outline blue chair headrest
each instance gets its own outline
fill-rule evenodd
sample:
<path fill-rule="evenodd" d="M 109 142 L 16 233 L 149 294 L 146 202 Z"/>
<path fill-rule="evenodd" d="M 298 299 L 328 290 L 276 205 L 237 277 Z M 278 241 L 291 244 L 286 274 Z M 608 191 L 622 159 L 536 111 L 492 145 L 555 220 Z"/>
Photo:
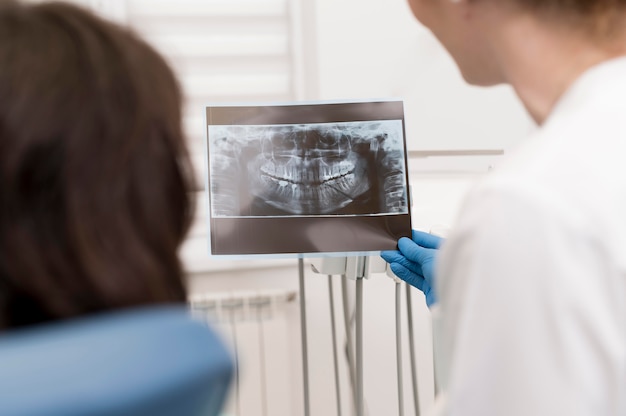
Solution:
<path fill-rule="evenodd" d="M 0 416 L 123 416 L 128 415 L 171 416 L 217 415 L 222 407 L 229 387 L 233 371 L 232 358 L 220 339 L 208 326 L 192 319 L 184 307 L 148 307 L 109 313 L 0 333 Z"/>

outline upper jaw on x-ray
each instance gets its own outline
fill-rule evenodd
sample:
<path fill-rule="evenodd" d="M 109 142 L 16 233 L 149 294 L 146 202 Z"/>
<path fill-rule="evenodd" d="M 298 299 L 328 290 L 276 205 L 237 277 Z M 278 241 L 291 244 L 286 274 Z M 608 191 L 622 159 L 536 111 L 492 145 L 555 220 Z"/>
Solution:
<path fill-rule="evenodd" d="M 248 215 L 252 216 L 273 215 L 280 211 L 286 215 L 322 215 L 340 212 L 350 214 L 345 208 L 353 204 L 363 206 L 355 208 L 357 213 L 405 213 L 408 209 L 405 187 L 404 155 L 400 120 L 376 122 L 358 122 L 311 124 L 240 126 L 211 126 L 209 132 L 211 163 L 211 193 L 214 216 L 229 216 Z"/>

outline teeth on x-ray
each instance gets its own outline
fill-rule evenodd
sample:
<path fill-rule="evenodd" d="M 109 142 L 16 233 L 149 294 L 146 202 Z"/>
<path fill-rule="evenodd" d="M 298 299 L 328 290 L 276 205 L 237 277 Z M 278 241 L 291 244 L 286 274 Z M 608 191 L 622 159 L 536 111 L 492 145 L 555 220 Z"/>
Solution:
<path fill-rule="evenodd" d="M 238 181 L 247 181 L 247 188 L 251 196 L 276 209 L 295 215 L 315 215 L 331 213 L 347 206 L 372 189 L 370 170 L 376 168 L 381 171 L 378 180 L 386 196 L 380 198 L 383 206 L 379 207 L 379 212 L 407 212 L 404 172 L 403 141 L 401 134 L 401 122 L 397 120 L 314 124 L 239 126 L 211 126 L 210 134 L 214 137 L 228 137 L 228 147 L 222 142 L 212 150 L 211 159 L 211 174 L 213 179 L 226 181 L 221 187 L 212 187 L 213 198 L 218 204 L 213 206 L 215 215 L 228 215 L 229 201 L 237 198 L 232 181 L 236 175 L 247 175 Z M 239 163 L 244 165 L 234 169 L 230 154 L 220 161 L 225 148 L 236 157 L 237 149 L 241 157 Z M 369 166 L 379 162 L 381 167 Z"/>
<path fill-rule="evenodd" d="M 271 141 L 271 146 L 263 145 L 263 151 L 249 165 L 249 173 L 253 181 L 252 193 L 273 207 L 295 214 L 323 214 L 343 208 L 356 198 L 369 190 L 370 186 L 368 179 L 357 181 L 354 173 L 365 173 L 365 163 L 359 155 L 351 149 L 352 135 L 345 129 L 339 129 L 335 123 L 330 125 L 300 125 L 284 126 L 278 131 L 272 132 L 264 139 Z"/>

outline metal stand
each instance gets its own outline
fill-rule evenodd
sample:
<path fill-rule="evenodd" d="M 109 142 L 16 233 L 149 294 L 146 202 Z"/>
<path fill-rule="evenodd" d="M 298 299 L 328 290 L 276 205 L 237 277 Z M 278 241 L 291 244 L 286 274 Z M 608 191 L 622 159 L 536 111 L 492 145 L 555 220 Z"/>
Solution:
<path fill-rule="evenodd" d="M 386 263 L 381 260 L 377 263 L 375 258 L 361 257 L 336 257 L 317 259 L 313 259 L 312 268 L 314 272 L 328 275 L 329 291 L 329 296 L 331 300 L 331 320 L 333 335 L 333 348 L 336 386 L 338 405 L 338 415 L 341 414 L 339 381 L 338 376 L 338 363 L 336 351 L 336 344 L 332 282 L 332 275 L 341 275 L 345 329 L 346 329 L 347 354 L 354 406 L 357 416 L 365 416 L 363 357 L 363 279 L 369 278 L 370 273 L 386 273 L 396 281 L 396 344 L 398 395 L 399 416 L 403 416 L 404 412 L 402 361 L 401 312 L 401 293 L 402 283 L 387 267 Z M 420 416 L 413 327 L 412 308 L 409 286 L 407 284 L 407 307 L 411 361 L 411 370 L 413 386 L 413 394 L 416 416 Z M 353 343 L 347 292 L 347 279 L 355 280 L 356 288 L 355 327 L 355 339 Z M 306 395 L 305 406 L 308 406 L 308 372 L 305 368 L 305 385 Z M 303 344 L 307 334 L 303 332 Z M 306 357 L 306 350 L 303 348 L 303 357 Z M 303 282 L 301 288 L 304 297 Z"/>
<path fill-rule="evenodd" d="M 304 262 L 302 258 L 298 258 L 299 279 L 300 293 L 300 306 L 301 328 L 302 357 L 303 369 L 304 406 L 304 412 L 305 416 L 309 416 L 310 412 L 309 389 L 308 355 L 307 333 L 306 318 L 305 290 L 304 273 Z"/>
<path fill-rule="evenodd" d="M 354 401 L 357 416 L 365 416 L 363 362 L 363 279 L 368 278 L 370 274 L 375 272 L 384 273 L 387 265 L 381 259 L 364 256 L 354 257 L 332 257 L 317 259 L 313 259 L 312 264 L 313 272 L 329 275 L 329 280 L 332 275 L 342 275 L 342 287 L 344 310 L 344 321 L 346 330 L 348 363 L 349 362 L 351 383 L 353 387 Z M 355 280 L 356 286 L 355 343 L 353 350 L 350 319 L 348 310 L 347 289 L 347 279 Z"/>

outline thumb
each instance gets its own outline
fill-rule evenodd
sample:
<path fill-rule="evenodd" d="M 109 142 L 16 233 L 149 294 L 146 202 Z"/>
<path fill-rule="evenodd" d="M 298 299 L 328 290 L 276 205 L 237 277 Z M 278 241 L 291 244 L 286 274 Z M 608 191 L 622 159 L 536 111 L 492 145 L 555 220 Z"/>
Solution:
<path fill-rule="evenodd" d="M 401 253 L 408 259 L 420 265 L 424 263 L 432 260 L 437 250 L 422 247 L 417 244 L 408 238 L 404 237 L 399 240 L 398 244 L 398 248 Z"/>

